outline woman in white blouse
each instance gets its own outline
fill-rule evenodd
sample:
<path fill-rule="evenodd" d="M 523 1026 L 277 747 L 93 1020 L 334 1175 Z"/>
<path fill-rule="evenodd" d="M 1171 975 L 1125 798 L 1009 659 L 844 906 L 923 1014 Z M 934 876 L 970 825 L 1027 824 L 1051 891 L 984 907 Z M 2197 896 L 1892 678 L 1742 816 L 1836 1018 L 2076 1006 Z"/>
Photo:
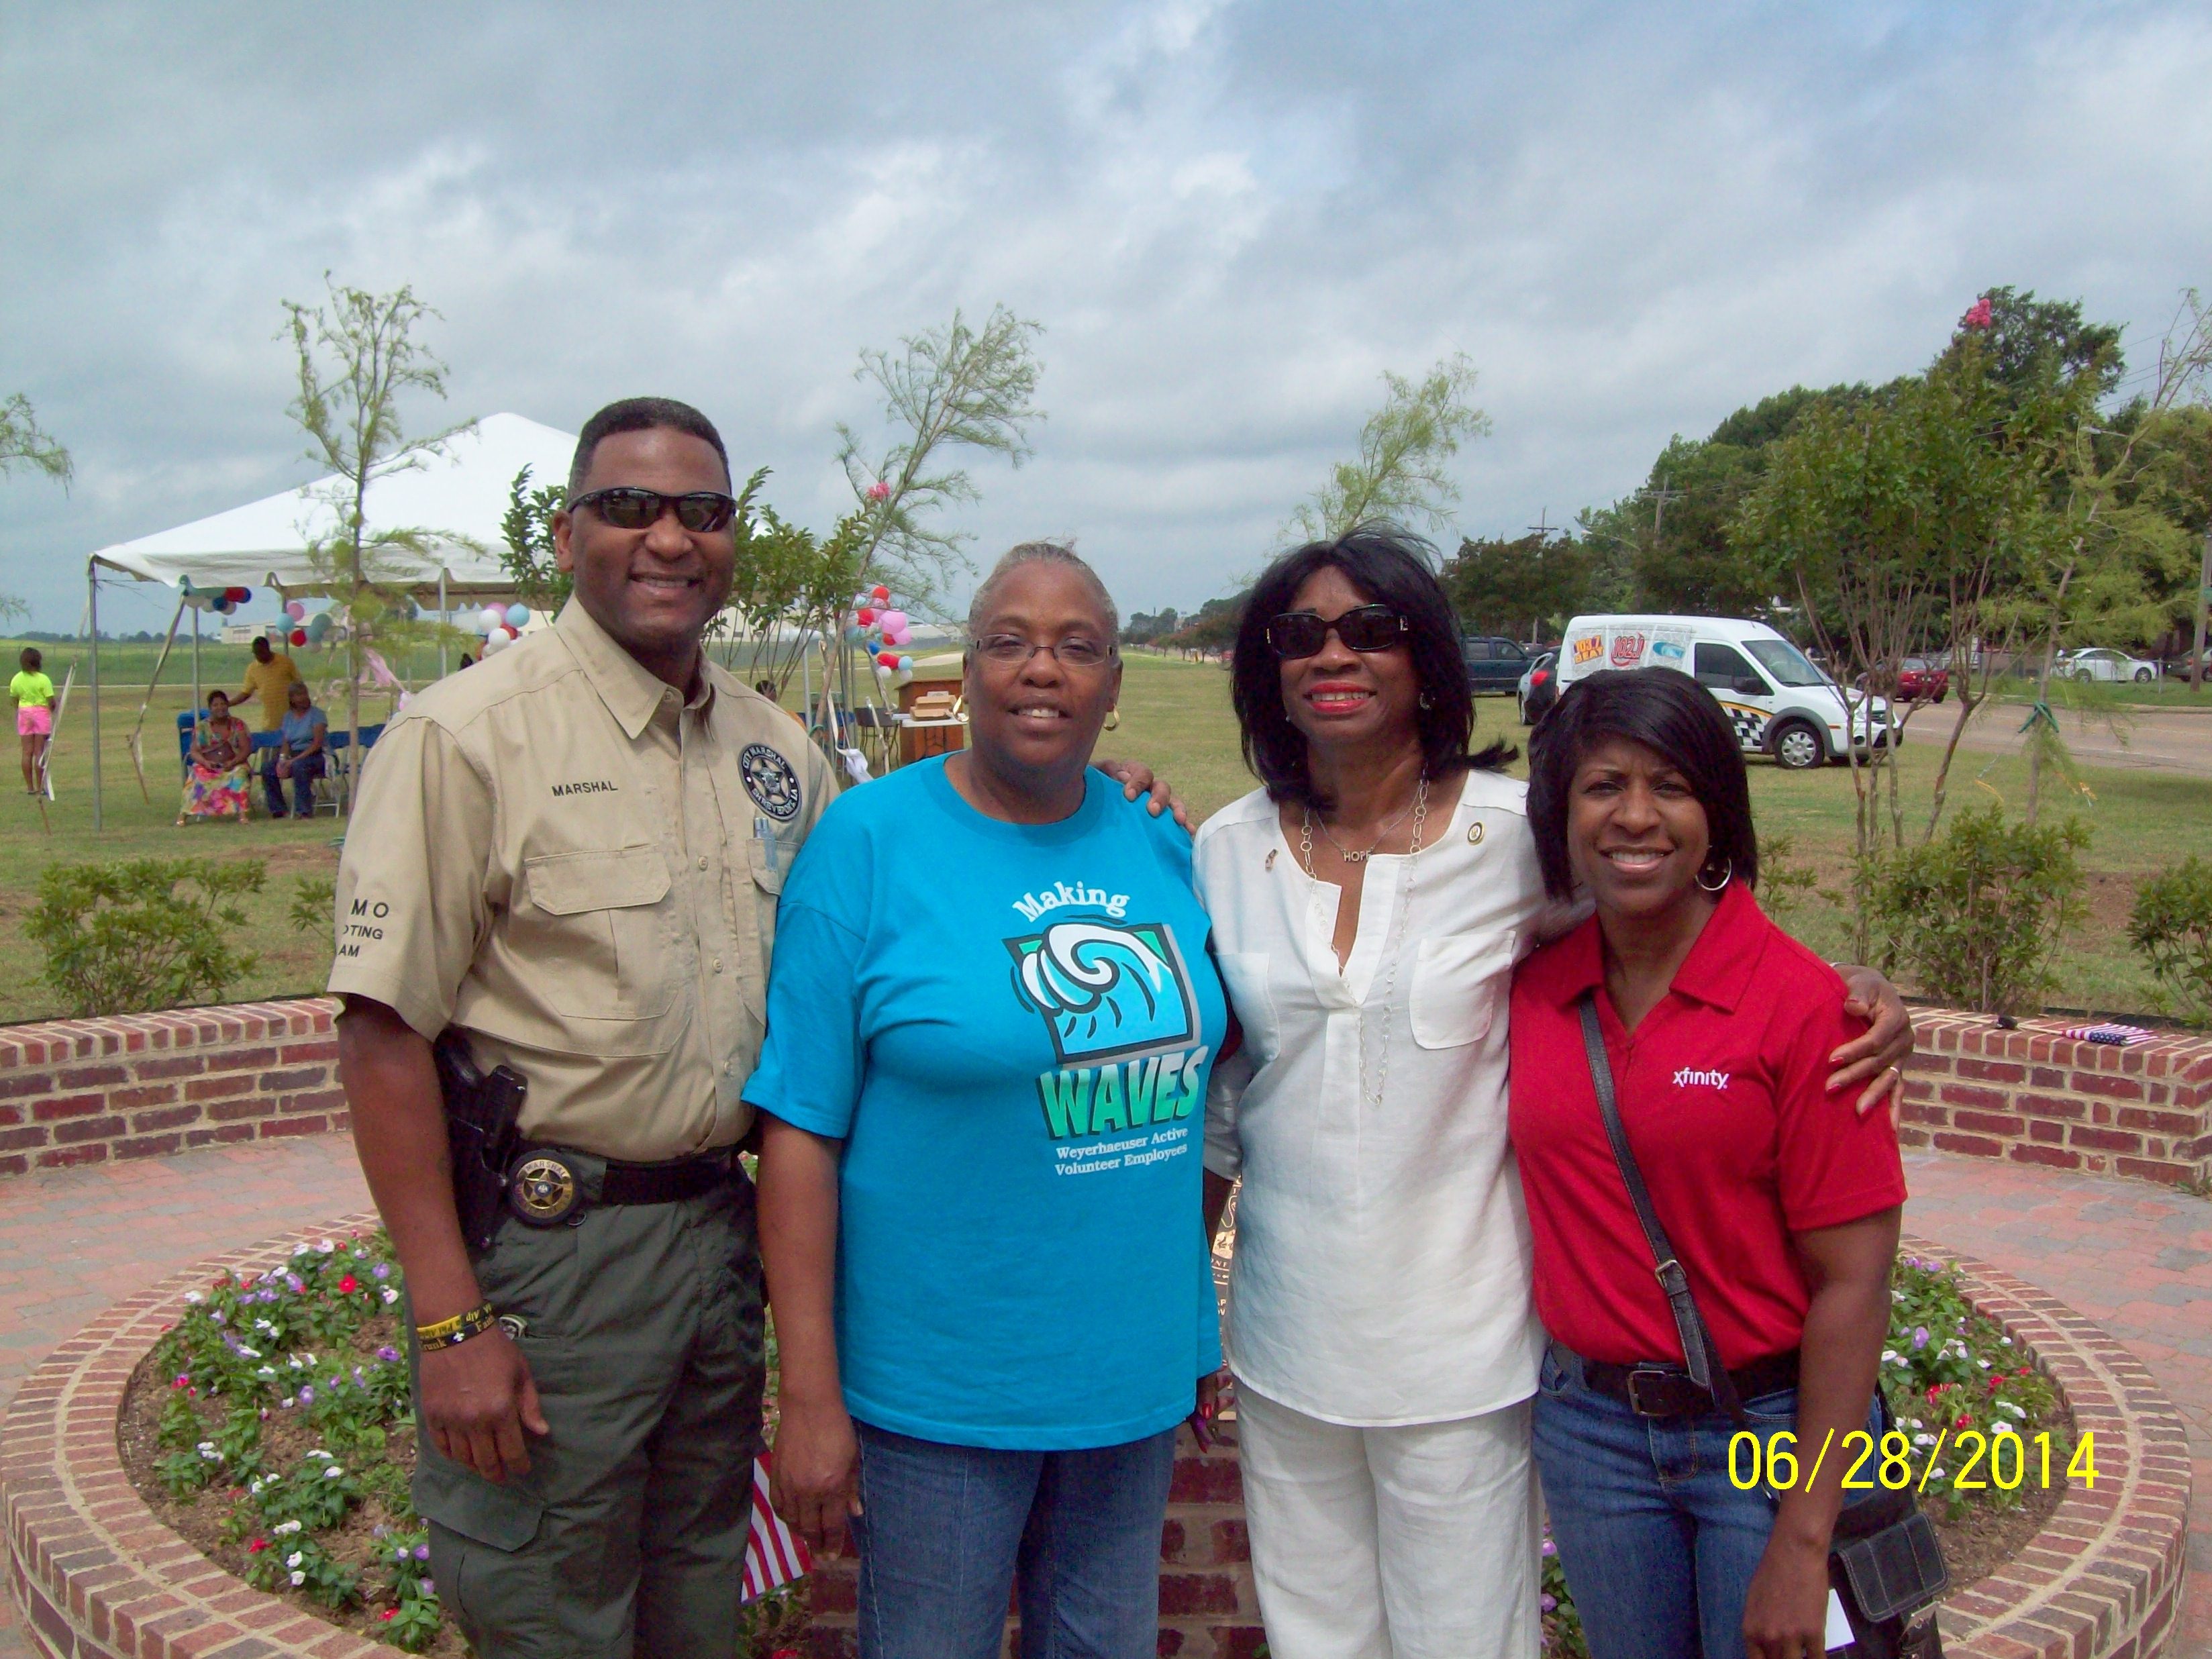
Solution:
<path fill-rule="evenodd" d="M 1452 612 L 1419 539 L 1384 525 L 1291 552 L 1265 572 L 1249 599 L 1234 656 L 1233 695 L 1248 763 L 1264 786 L 1210 818 L 1195 840 L 1195 875 L 1244 1042 L 1213 1073 L 1205 1152 L 1209 1224 L 1240 1178 L 1227 1346 L 1238 1393 L 1240 1456 L 1260 1607 L 1274 1659 L 1527 1659 L 1539 1650 L 1537 1505 L 1529 1453 L 1529 1407 L 1544 1340 L 1531 1310 L 1529 1230 L 1507 1136 L 1507 1004 L 1513 963 L 1571 918 L 1548 914 L 1521 784 L 1502 774 L 1514 751 L 1501 743 L 1469 755 L 1474 715 Z M 1835 1060 L 1879 1099 L 1911 1044 L 1902 1005 L 1880 976 L 1861 969 L 1853 992 L 1877 1014 L 1875 1030 Z"/>

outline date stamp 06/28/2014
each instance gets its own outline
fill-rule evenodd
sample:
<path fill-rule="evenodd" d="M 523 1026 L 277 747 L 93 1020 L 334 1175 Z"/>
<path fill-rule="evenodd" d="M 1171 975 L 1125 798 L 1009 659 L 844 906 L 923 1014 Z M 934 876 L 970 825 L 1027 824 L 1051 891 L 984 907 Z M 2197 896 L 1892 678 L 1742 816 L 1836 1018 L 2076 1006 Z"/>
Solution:
<path fill-rule="evenodd" d="M 2094 1433 L 2082 1433 L 2055 1476 L 2051 1436 L 2045 1431 L 2028 1438 L 2004 1431 L 1989 1436 L 1971 1428 L 1950 1440 L 1948 1430 L 1936 1435 L 1924 1451 L 1900 1430 L 1892 1430 L 1878 1438 L 1863 1428 L 1837 1437 L 1832 1430 L 1808 1463 L 1793 1431 L 1783 1430 L 1764 1436 L 1748 1430 L 1735 1433 L 1729 1444 L 1729 1472 L 1731 1483 L 1740 1491 L 1764 1486 L 1780 1492 L 1814 1483 L 1832 1451 L 1844 1461 L 1840 1485 L 1844 1491 L 1926 1489 L 1930 1479 L 1941 1476 L 1952 1491 L 2016 1490 L 2025 1483 L 2047 1489 L 2057 1480 L 2094 1489 L 2096 1480 Z M 1940 1461 L 1948 1443 L 1959 1463 L 1947 1472 Z"/>

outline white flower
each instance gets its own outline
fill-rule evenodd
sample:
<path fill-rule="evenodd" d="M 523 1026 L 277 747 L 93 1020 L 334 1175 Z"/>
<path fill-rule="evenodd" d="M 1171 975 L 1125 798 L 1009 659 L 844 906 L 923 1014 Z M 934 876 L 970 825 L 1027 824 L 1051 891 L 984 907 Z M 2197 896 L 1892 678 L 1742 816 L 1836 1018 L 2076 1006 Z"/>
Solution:
<path fill-rule="evenodd" d="M 1947 1478 L 1947 1472 L 1942 1466 L 1936 1466 L 1929 1470 L 1929 1479 L 1941 1479 Z"/>
<path fill-rule="evenodd" d="M 289 1368 L 295 1370 L 305 1369 L 302 1360 L 295 1354 L 288 1362 Z"/>
<path fill-rule="evenodd" d="M 1912 1437 L 1912 1441 L 1915 1445 L 1930 1445 L 1934 1443 L 1936 1437 L 1923 1431 Z"/>
<path fill-rule="evenodd" d="M 1901 1303 L 1905 1299 L 1905 1293 L 1901 1291 L 1893 1289 L 1892 1292 L 1892 1299 L 1893 1303 Z"/>
<path fill-rule="evenodd" d="M 1977 1362 L 1981 1369 L 1987 1370 L 1990 1368 L 1990 1362 L 1985 1359 L 1981 1359 Z"/>
<path fill-rule="evenodd" d="M 302 1358 L 307 1366 L 313 1367 L 319 1363 L 314 1354 L 311 1352 L 303 1352 L 299 1358 Z"/>
<path fill-rule="evenodd" d="M 2008 1436 L 2018 1437 L 2018 1431 L 2011 1423 L 1999 1419 L 1994 1422 L 1990 1433 L 1992 1438 Z"/>
<path fill-rule="evenodd" d="M 289 1583 L 296 1588 L 304 1584 L 306 1575 L 303 1571 L 293 1571 L 289 1576 Z"/>
<path fill-rule="evenodd" d="M 386 1305 L 396 1304 L 399 1298 L 399 1293 L 396 1289 L 387 1286 L 381 1292 L 381 1298 Z"/>
<path fill-rule="evenodd" d="M 273 1381 L 279 1375 L 273 1366 L 264 1364 L 257 1368 L 256 1375 Z"/>
<path fill-rule="evenodd" d="M 241 1343 L 236 1351 L 240 1357 L 251 1359 L 260 1359 L 263 1356 L 262 1352 L 245 1344 Z"/>
<path fill-rule="evenodd" d="M 248 1490 L 251 1494 L 257 1495 L 263 1490 L 265 1482 L 262 1478 L 257 1477 L 250 1483 Z"/>
<path fill-rule="evenodd" d="M 1904 1364 L 1904 1357 L 1896 1351 L 1885 1349 L 1881 1357 L 1885 1364 Z"/>
<path fill-rule="evenodd" d="M 286 1559 L 287 1567 L 298 1568 L 302 1565 L 304 1559 L 303 1552 L 294 1551 Z"/>
<path fill-rule="evenodd" d="M 2014 1339 L 2008 1335 L 2001 1338 L 2002 1346 L 2010 1346 L 2014 1345 Z"/>
<path fill-rule="evenodd" d="M 2024 1408 L 2011 1401 L 1997 1401 L 1997 1408 L 2017 1419 L 2024 1420 L 2027 1414 Z"/>
<path fill-rule="evenodd" d="M 308 1458 L 326 1462 L 333 1461 L 333 1455 L 325 1449 L 318 1449 L 308 1451 L 304 1455 Z"/>
<path fill-rule="evenodd" d="M 334 1463 L 325 1468 L 323 1473 L 325 1480 L 341 1478 L 346 1473 L 342 1467 Z"/>
<path fill-rule="evenodd" d="M 197 1291 L 191 1291 L 186 1293 L 184 1298 L 187 1304 L 196 1305 L 204 1302 L 205 1298 L 203 1293 Z"/>
<path fill-rule="evenodd" d="M 325 1238 L 317 1242 L 316 1249 L 320 1254 L 328 1255 L 334 1253 L 337 1248 L 335 1243 L 331 1239 Z"/>
<path fill-rule="evenodd" d="M 279 1404 L 282 1408 L 290 1409 L 295 1403 L 295 1398 L 289 1395 L 280 1399 Z"/>
<path fill-rule="evenodd" d="M 210 1462 L 222 1462 L 222 1455 L 211 1441 L 204 1441 L 198 1443 L 197 1449 L 203 1459 Z"/>
<path fill-rule="evenodd" d="M 293 1519 L 278 1524 L 271 1528 L 272 1534 L 276 1535 L 287 1535 L 301 1532 L 303 1523 L 296 1519 Z"/>

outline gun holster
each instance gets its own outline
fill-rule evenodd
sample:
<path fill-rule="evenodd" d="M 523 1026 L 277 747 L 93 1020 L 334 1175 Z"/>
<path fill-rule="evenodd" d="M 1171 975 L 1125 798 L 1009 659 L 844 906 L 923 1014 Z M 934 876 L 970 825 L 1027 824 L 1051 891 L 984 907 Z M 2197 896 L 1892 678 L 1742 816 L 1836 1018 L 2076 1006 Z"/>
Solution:
<path fill-rule="evenodd" d="M 526 1091 L 526 1079 L 504 1063 L 486 1074 L 477 1068 L 463 1034 L 450 1028 L 435 1042 L 434 1052 L 446 1117 L 454 1200 L 464 1241 L 472 1257 L 488 1249 L 503 1213 L 508 1168 L 519 1142 L 519 1121 Z"/>

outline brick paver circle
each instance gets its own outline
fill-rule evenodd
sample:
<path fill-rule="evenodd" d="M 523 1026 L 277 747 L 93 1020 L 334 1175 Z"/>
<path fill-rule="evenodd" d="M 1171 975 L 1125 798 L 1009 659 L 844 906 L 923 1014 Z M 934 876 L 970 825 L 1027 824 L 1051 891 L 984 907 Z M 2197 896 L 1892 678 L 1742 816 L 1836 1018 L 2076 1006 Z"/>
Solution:
<path fill-rule="evenodd" d="M 0 1517 L 4 1517 L 11 1586 L 37 1650 L 65 1659 L 171 1659 L 313 1654 L 319 1659 L 366 1659 L 391 1651 L 242 1583 L 156 1520 L 121 1468 L 115 1437 L 123 1396 L 134 1368 L 184 1307 L 183 1297 L 222 1270 L 253 1271 L 284 1261 L 301 1236 L 342 1235 L 375 1224 L 374 1215 L 358 1214 L 206 1261 L 116 1304 L 57 1350 L 17 1392 L 0 1443 Z M 2179 1602 L 2191 1470 L 2182 1422 L 2143 1367 L 2094 1323 L 2025 1281 L 1937 1245 L 1911 1239 L 1909 1250 L 1956 1264 L 1975 1305 L 1997 1320 L 2066 1395 L 2079 1430 L 2098 1435 L 2098 1480 L 2094 1490 L 2070 1487 L 2042 1530 L 2013 1561 L 1947 1604 L 1943 1621 L 1951 1651 L 1983 1659 L 2151 1659 L 2164 1650 Z"/>

